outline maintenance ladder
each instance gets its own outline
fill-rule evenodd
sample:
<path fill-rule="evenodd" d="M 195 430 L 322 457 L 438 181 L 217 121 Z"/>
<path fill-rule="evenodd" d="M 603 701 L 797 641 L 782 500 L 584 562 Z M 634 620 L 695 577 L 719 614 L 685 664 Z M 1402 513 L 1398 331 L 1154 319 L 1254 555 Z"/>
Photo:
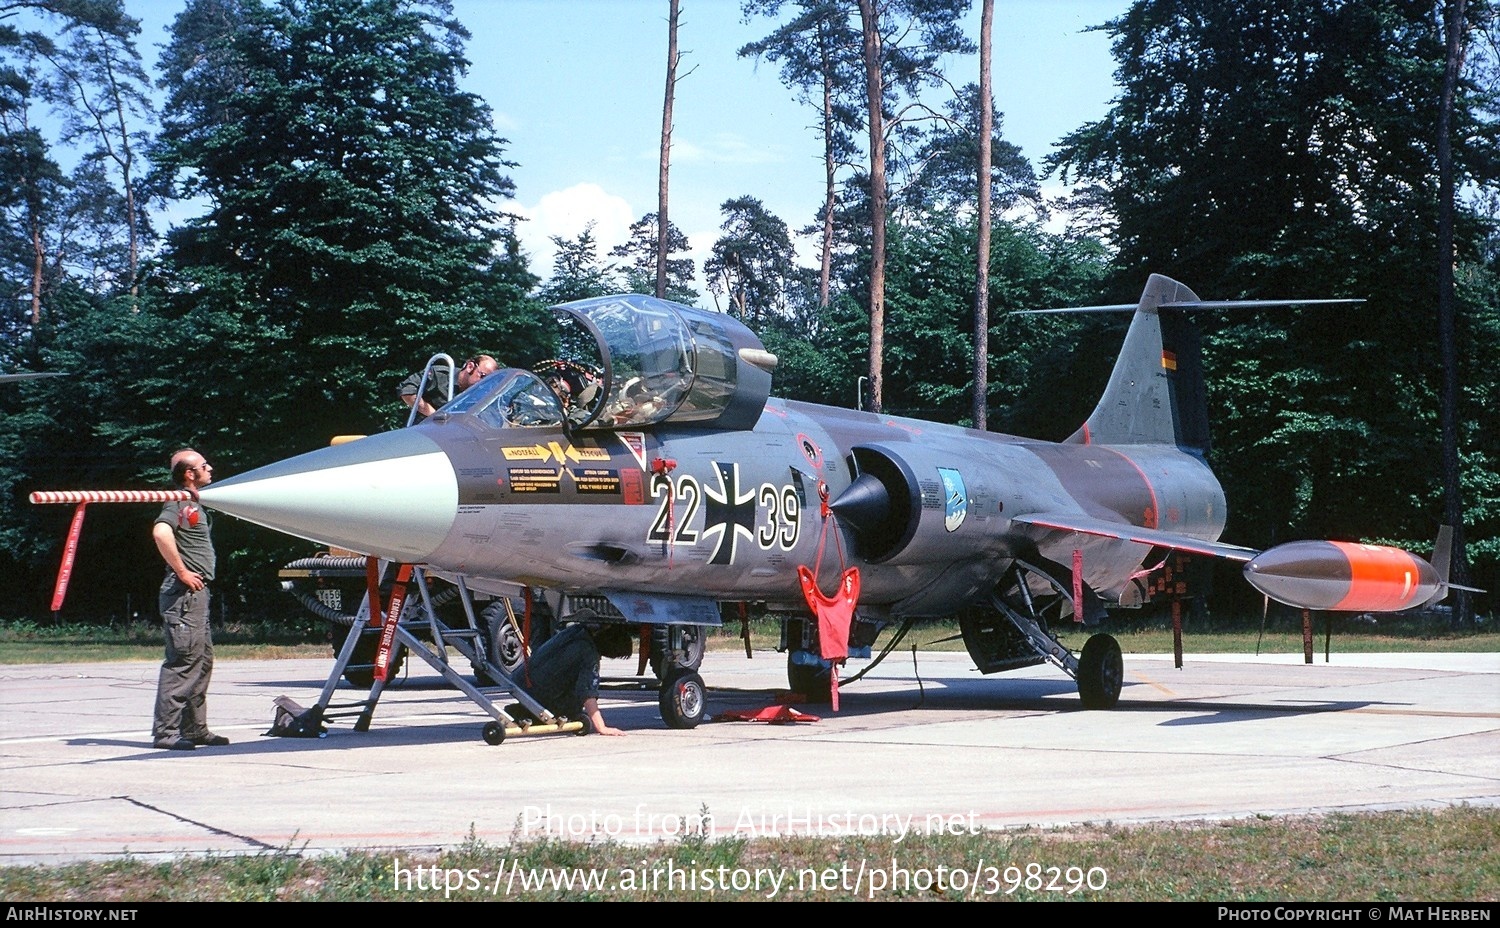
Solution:
<path fill-rule="evenodd" d="M 319 733 L 325 721 L 354 718 L 354 731 L 367 732 L 382 694 L 403 650 L 422 660 L 491 717 L 481 733 L 488 744 L 499 745 L 506 737 L 569 732 L 587 734 L 587 721 L 556 717 L 521 687 L 510 674 L 490 660 L 479 627 L 471 593 L 460 576 L 456 583 L 468 627 L 451 628 L 440 620 L 434 606 L 426 572 L 421 567 L 371 559 L 370 584 L 316 704 L 306 710 L 282 696 L 276 704 L 293 716 L 301 733 Z M 391 641 L 383 675 L 376 666 L 351 663 L 365 634 L 388 635 Z M 372 684 L 365 698 L 349 702 L 334 702 L 340 682 L 349 668 L 374 671 Z M 448 648 L 456 650 L 497 684 L 481 689 L 454 668 L 449 661 Z M 504 694 L 537 720 L 514 718 L 491 697 Z M 388 586 L 392 594 L 372 618 L 371 602 Z M 502 597 L 508 621 L 519 636 L 515 613 L 508 597 Z M 417 588 L 421 605 L 415 608 L 403 588 L 409 583 Z M 393 604 L 401 611 L 394 621 L 387 616 Z M 425 625 L 427 639 L 414 632 Z M 377 647 L 375 661 L 379 663 L 381 649 Z"/>

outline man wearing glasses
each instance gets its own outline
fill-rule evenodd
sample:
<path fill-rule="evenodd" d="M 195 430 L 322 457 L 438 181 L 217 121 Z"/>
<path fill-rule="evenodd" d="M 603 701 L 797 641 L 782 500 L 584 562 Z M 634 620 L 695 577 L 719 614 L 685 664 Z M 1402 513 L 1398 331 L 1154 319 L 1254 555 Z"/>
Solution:
<path fill-rule="evenodd" d="M 153 746 L 169 750 L 193 750 L 200 746 L 223 746 L 230 740 L 209 730 L 206 721 L 206 697 L 213 665 L 213 651 L 209 623 L 209 585 L 214 578 L 215 560 L 209 515 L 197 502 L 197 491 L 212 481 L 212 467 L 194 449 L 182 449 L 171 456 L 173 484 L 191 494 L 193 499 L 166 502 L 152 527 L 153 539 L 168 569 L 158 599 L 164 626 L 165 658 L 160 671 L 153 727 Z"/>
<path fill-rule="evenodd" d="M 403 381 L 399 391 L 402 401 L 409 407 L 416 403 L 418 421 L 428 417 L 452 399 L 448 394 L 447 365 L 433 368 L 428 380 L 426 396 L 418 396 L 423 372 L 414 373 Z M 479 354 L 462 363 L 455 376 L 455 390 L 461 392 L 499 369 L 499 364 L 491 355 Z"/>

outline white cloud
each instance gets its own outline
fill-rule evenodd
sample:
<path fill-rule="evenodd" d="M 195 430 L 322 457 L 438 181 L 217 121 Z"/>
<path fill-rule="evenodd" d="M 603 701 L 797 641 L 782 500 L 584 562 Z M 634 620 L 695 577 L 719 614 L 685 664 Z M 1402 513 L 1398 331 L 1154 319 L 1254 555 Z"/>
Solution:
<path fill-rule="evenodd" d="M 545 279 L 550 275 L 556 250 L 551 240 L 553 236 L 569 239 L 575 238 L 592 222 L 601 260 L 607 260 L 610 249 L 627 241 L 631 224 L 639 217 L 624 198 L 606 191 L 597 183 L 580 183 L 564 189 L 544 194 L 535 206 L 513 205 L 510 209 L 528 220 L 518 224 L 517 231 L 523 248 L 531 257 L 531 270 Z"/>
<path fill-rule="evenodd" d="M 491 116 L 492 125 L 497 132 L 504 134 L 513 134 L 521 125 L 520 121 L 507 112 L 492 109 Z"/>
<path fill-rule="evenodd" d="M 722 132 L 714 134 L 707 142 L 699 142 L 684 138 L 674 138 L 672 150 L 673 163 L 690 164 L 698 163 L 740 165 L 755 165 L 783 163 L 786 159 L 780 145 L 754 144 L 736 133 Z M 659 149 L 650 152 L 650 160 L 659 159 Z"/>

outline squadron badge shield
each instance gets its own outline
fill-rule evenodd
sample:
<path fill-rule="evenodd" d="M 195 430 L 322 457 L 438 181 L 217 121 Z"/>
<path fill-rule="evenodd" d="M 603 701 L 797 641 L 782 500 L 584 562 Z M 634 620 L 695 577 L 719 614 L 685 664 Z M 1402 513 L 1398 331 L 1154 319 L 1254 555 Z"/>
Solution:
<path fill-rule="evenodd" d="M 948 532 L 954 532 L 964 523 L 967 514 L 968 500 L 962 475 L 955 469 L 939 467 L 938 471 L 944 490 L 945 527 Z"/>

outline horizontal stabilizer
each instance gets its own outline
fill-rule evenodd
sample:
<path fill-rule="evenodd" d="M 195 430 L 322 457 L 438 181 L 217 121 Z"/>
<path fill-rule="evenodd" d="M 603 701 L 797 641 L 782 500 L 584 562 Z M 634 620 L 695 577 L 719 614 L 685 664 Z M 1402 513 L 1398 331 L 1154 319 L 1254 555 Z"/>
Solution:
<path fill-rule="evenodd" d="M 1159 304 L 1158 309 L 1197 310 L 1224 309 L 1255 309 L 1300 306 L 1323 306 L 1363 304 L 1365 299 L 1292 299 L 1288 300 L 1213 300 L 1167 301 Z M 1135 303 L 1122 304 L 1109 304 L 1090 306 L 1016 310 L 1020 314 L 1097 313 L 1135 311 L 1140 307 Z"/>
<path fill-rule="evenodd" d="M 1161 547 L 1241 562 L 1248 562 L 1258 554 L 1258 550 L 1193 537 L 1068 513 L 1034 513 L 1012 517 L 1012 521 L 1049 529 L 1074 532 Z"/>
<path fill-rule="evenodd" d="M 13 382 L 63 376 L 63 372 L 37 372 L 35 373 L 20 373 L 0 374 L 0 383 Z"/>

